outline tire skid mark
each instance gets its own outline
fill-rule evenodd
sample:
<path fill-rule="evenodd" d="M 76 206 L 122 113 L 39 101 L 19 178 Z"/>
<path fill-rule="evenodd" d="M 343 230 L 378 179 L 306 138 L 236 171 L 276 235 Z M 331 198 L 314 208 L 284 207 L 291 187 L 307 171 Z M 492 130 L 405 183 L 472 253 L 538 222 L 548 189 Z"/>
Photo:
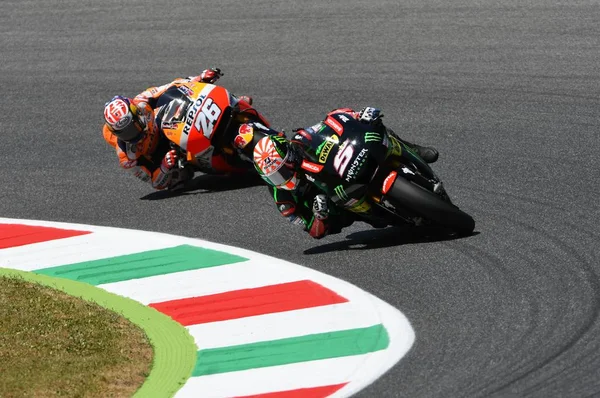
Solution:
<path fill-rule="evenodd" d="M 577 366 L 589 366 L 593 368 L 598 363 L 598 343 L 591 336 L 598 334 L 600 313 L 600 277 L 593 266 L 598 256 L 593 252 L 588 255 L 580 252 L 575 248 L 554 229 L 544 229 L 545 224 L 554 225 L 552 217 L 546 212 L 538 224 L 522 221 L 519 214 L 514 212 L 515 206 L 511 206 L 509 201 L 498 202 L 498 197 L 536 206 L 539 212 L 540 205 L 547 210 L 563 213 L 572 209 L 558 205 L 553 202 L 490 190 L 475 190 L 481 193 L 493 194 L 496 198 L 484 198 L 496 206 L 481 206 L 479 210 L 485 213 L 494 215 L 495 219 L 526 233 L 515 234 L 515 239 L 530 235 L 538 239 L 532 239 L 529 251 L 517 253 L 520 259 L 530 266 L 522 272 L 534 272 L 539 276 L 559 279 L 566 266 L 568 278 L 576 278 L 588 287 L 579 291 L 588 292 L 585 301 L 574 297 L 575 301 L 585 302 L 584 315 L 576 319 L 584 321 L 574 330 L 568 332 L 568 340 L 559 342 L 551 355 L 522 359 L 517 366 L 506 371 L 504 376 L 497 377 L 503 383 L 494 387 L 497 382 L 493 379 L 473 392 L 474 395 L 507 394 L 512 389 L 530 394 L 546 391 L 551 392 L 553 384 L 564 383 L 564 374 L 571 372 L 575 374 Z M 511 265 L 503 264 L 503 258 L 482 250 L 471 244 L 467 243 L 461 246 L 451 245 L 454 249 L 477 262 L 497 267 L 508 274 Z M 540 269 L 537 256 L 546 256 L 552 253 L 535 252 L 536 247 L 532 244 L 540 245 L 546 242 L 561 254 L 559 258 L 566 258 L 565 262 L 560 264 L 559 273 L 554 270 Z M 599 234 L 585 224 L 578 223 L 571 221 L 563 228 L 570 233 L 569 239 L 591 240 L 589 236 Z M 529 331 L 521 336 L 525 340 L 531 335 L 534 342 L 544 340 L 534 336 L 540 326 L 544 326 L 543 319 L 541 324 L 537 322 L 529 327 Z M 529 301 L 531 319 L 540 318 L 542 308 L 536 301 Z M 583 220 L 591 223 L 589 215 L 577 210 Z M 569 316 L 568 309 L 560 310 L 559 316 Z M 541 380 L 535 381 L 536 372 L 541 372 Z M 547 333 L 549 338 L 553 336 L 554 329 L 550 328 Z M 559 381 L 553 381 L 554 376 L 563 375 Z M 510 291 L 519 292 L 517 283 Z M 573 348 L 583 346 L 580 354 Z M 560 295 L 557 299 L 562 301 L 568 301 Z M 567 284 L 571 279 L 561 279 Z M 567 289 L 557 289 L 557 291 L 571 291 Z M 503 207 L 511 210 L 504 212 Z M 525 383 L 526 387 L 518 385 Z M 512 279 L 517 279 L 517 274 Z"/>

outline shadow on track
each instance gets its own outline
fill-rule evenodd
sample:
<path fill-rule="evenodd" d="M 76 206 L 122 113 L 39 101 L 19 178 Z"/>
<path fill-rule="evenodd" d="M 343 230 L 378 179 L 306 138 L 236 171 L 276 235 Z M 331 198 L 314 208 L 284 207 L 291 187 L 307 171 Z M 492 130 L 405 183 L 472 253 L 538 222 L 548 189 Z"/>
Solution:
<path fill-rule="evenodd" d="M 228 191 L 241 189 L 263 185 L 263 181 L 258 175 L 250 174 L 242 176 L 230 176 L 202 174 L 187 182 L 182 189 L 174 190 L 166 190 L 153 192 L 140 198 L 142 200 L 161 200 L 175 197 L 183 195 L 193 195 L 204 194 L 212 192 Z"/>
<path fill-rule="evenodd" d="M 463 236 L 451 235 L 445 230 L 436 228 L 401 226 L 378 229 L 371 229 L 350 234 L 346 236 L 347 240 L 334 242 L 310 248 L 304 251 L 304 254 L 318 254 L 327 252 L 347 250 L 366 250 L 411 244 L 453 240 L 474 236 L 480 233 L 475 231 L 470 236 Z"/>

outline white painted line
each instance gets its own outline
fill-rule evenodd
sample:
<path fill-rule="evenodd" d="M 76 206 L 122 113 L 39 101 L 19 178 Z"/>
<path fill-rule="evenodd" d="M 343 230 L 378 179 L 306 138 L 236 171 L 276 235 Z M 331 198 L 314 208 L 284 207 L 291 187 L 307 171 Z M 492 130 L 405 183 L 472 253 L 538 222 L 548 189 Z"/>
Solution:
<path fill-rule="evenodd" d="M 265 286 L 290 282 L 305 279 L 303 273 L 296 270 L 290 272 L 286 269 L 269 268 L 269 263 L 263 260 L 250 260 L 237 263 L 170 274 L 154 276 L 145 278 L 100 285 L 98 286 L 113 293 L 129 297 L 145 304 L 155 303 L 183 298 L 203 296 L 222 293 L 235 290 L 255 288 Z"/>
<path fill-rule="evenodd" d="M 188 326 L 187 329 L 194 338 L 197 346 L 201 349 L 215 348 L 288 338 L 297 336 L 331 332 L 372 326 L 382 323 L 381 319 L 373 312 L 367 312 L 351 303 L 337 304 L 283 312 L 224 321 Z"/>
<path fill-rule="evenodd" d="M 355 373 L 357 369 L 362 369 L 368 364 L 383 359 L 386 351 L 379 351 L 374 353 L 329 359 L 312 361 L 232 372 L 196 377 L 192 377 L 176 395 L 177 398 L 186 397 L 201 397 L 220 398 L 259 394 L 277 391 L 341 384 L 360 376 Z"/>
<path fill-rule="evenodd" d="M 355 373 L 348 379 L 350 382 L 340 390 L 330 396 L 329 398 L 335 398 L 350 397 L 375 381 L 390 369 L 403 357 L 408 353 L 415 341 L 415 333 L 409 321 L 399 310 L 376 297 L 372 296 L 378 301 L 377 307 L 389 336 L 390 344 L 386 350 L 372 353 L 361 366 L 355 368 Z"/>
<path fill-rule="evenodd" d="M 124 255 L 152 250 L 156 250 L 179 245 L 177 241 L 164 241 L 156 237 L 148 239 L 143 239 L 131 232 L 119 233 L 104 230 L 90 234 L 8 248 L 0 250 L 0 266 L 26 271 L 33 271 L 44 268 L 63 265 L 96 260 Z M 76 229 L 87 230 L 84 226 L 80 226 Z"/>
<path fill-rule="evenodd" d="M 405 316 L 394 307 L 344 281 L 313 271 L 320 276 L 312 279 L 352 300 L 351 304 L 355 311 L 363 311 L 378 319 L 384 324 L 389 336 L 390 344 L 387 349 L 363 355 L 353 356 L 235 372 L 191 378 L 180 392 L 185 396 L 228 397 L 239 395 L 249 395 L 276 391 L 329 385 L 350 382 L 344 387 L 330 397 L 349 397 L 373 382 L 397 363 L 411 348 L 415 339 L 414 331 Z M 197 386 L 196 396 L 187 386 Z M 349 376 L 346 366 L 353 370 Z M 211 394 L 212 388 L 217 388 Z M 198 379 L 205 379 L 201 383 Z M 222 386 L 223 382 L 229 385 Z M 296 326 L 301 327 L 299 322 Z"/>

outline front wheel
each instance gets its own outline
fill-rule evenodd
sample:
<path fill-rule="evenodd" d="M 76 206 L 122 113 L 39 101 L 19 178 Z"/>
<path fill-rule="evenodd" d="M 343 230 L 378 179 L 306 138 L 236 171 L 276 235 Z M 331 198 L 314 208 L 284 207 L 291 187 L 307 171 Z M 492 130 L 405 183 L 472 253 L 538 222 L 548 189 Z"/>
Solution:
<path fill-rule="evenodd" d="M 473 218 L 454 205 L 445 201 L 438 195 L 403 178 L 398 177 L 385 197 L 396 206 L 404 208 L 413 213 L 438 225 L 452 230 L 463 236 L 469 235 L 473 232 L 475 225 Z"/>

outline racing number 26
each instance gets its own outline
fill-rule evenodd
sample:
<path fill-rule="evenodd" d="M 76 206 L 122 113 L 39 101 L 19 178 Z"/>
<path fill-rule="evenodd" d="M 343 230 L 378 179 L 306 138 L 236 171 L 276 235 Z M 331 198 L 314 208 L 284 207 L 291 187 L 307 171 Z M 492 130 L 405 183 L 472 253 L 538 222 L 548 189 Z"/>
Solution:
<path fill-rule="evenodd" d="M 211 98 L 207 98 L 204 103 L 201 110 L 196 117 L 194 126 L 198 131 L 202 131 L 205 137 L 209 139 L 211 138 L 215 124 L 221 114 L 221 110 L 215 102 Z"/>

